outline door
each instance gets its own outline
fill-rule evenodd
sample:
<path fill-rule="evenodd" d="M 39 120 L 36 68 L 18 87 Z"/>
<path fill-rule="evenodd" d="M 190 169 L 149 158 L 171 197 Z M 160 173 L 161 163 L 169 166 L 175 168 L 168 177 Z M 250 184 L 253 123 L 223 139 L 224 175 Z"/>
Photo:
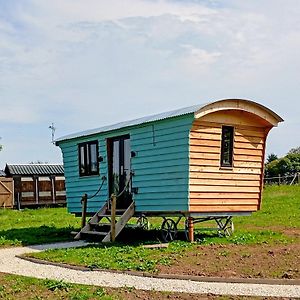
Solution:
<path fill-rule="evenodd" d="M 0 177 L 0 207 L 7 207 L 12 208 L 13 206 L 13 179 L 11 178 Z"/>
<path fill-rule="evenodd" d="M 129 135 L 125 135 L 127 136 L 122 136 L 113 138 L 108 140 L 108 153 L 109 175 L 109 190 L 110 196 L 113 192 L 116 196 L 121 193 L 123 194 L 117 198 L 117 208 L 127 208 L 132 201 L 131 188 L 130 176 L 131 168 L 131 160 L 130 139 Z"/>

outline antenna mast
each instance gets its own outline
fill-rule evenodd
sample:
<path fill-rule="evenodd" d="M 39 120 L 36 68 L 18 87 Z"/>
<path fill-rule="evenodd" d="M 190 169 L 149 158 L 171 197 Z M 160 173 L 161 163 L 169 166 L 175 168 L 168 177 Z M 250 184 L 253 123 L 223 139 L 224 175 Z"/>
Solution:
<path fill-rule="evenodd" d="M 54 125 L 53 121 L 52 124 L 47 128 L 51 129 L 51 137 L 52 135 L 51 143 L 55 144 L 54 140 L 56 128 Z"/>

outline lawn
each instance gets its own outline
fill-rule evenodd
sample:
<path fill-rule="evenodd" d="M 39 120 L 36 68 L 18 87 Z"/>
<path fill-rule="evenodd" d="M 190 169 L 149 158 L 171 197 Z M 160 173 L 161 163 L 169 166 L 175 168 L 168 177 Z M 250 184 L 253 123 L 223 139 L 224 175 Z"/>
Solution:
<path fill-rule="evenodd" d="M 196 243 L 192 244 L 184 241 L 184 234 L 183 229 L 179 235 L 180 241 L 171 242 L 168 248 L 160 249 L 143 249 L 143 244 L 160 242 L 159 227 L 161 223 L 161 218 L 150 218 L 151 230 L 147 232 L 130 228 L 125 230 L 114 244 L 100 244 L 82 248 L 53 250 L 32 254 L 36 258 L 94 268 L 143 271 L 155 273 L 174 273 L 205 276 L 262 277 L 273 278 L 300 278 L 300 271 L 295 267 L 300 258 L 300 186 L 273 186 L 265 188 L 262 209 L 248 217 L 234 217 L 235 231 L 233 236 L 227 238 L 218 236 L 215 232 L 202 231 L 200 223 L 196 229 Z M 70 232 L 79 228 L 81 219 L 67 213 L 66 208 L 45 208 L 43 209 L 17 211 L 13 210 L 0 210 L 0 246 L 14 246 L 72 240 Z M 183 228 L 182 222 L 179 227 Z"/>
<path fill-rule="evenodd" d="M 41 209 L 25 209 L 20 211 L 7 209 L 0 209 L 0 247 L 9 246 L 14 246 L 34 244 L 71 240 L 72 238 L 70 234 L 71 231 L 80 226 L 80 219 L 76 218 L 72 215 L 67 213 L 66 208 L 43 208 Z"/>
<path fill-rule="evenodd" d="M 142 244 L 157 242 L 160 237 L 157 229 L 161 221 L 157 217 L 150 220 L 154 230 L 146 232 L 130 229 L 123 234 L 117 243 L 111 244 L 101 244 L 81 248 L 53 250 L 32 254 L 34 257 L 55 262 L 61 262 L 69 264 L 85 266 L 91 268 L 144 271 L 149 272 L 206 276 L 276 278 L 300 278 L 300 272 L 297 267 L 300 257 L 300 206 L 300 186 L 274 186 L 265 188 L 262 210 L 249 217 L 240 217 L 234 218 L 235 227 L 236 231 L 233 236 L 226 238 L 211 232 L 203 232 L 199 227 L 196 232 L 196 243 L 192 244 L 184 241 L 184 235 L 181 231 L 182 240 L 170 243 L 168 248 L 162 249 L 144 249 Z"/>

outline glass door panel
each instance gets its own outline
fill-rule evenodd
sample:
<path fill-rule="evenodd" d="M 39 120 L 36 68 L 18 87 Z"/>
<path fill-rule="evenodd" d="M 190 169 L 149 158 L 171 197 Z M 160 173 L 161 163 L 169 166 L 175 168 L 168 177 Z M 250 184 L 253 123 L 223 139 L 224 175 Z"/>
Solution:
<path fill-rule="evenodd" d="M 108 154 L 109 164 L 109 178 L 110 194 L 114 193 L 116 195 L 123 193 L 117 200 L 117 208 L 127 208 L 130 204 L 132 200 L 131 191 L 130 177 L 131 165 L 131 159 L 130 140 L 129 136 L 123 136 L 121 137 L 117 137 L 109 140 Z M 127 189 L 124 191 L 125 187 Z"/>

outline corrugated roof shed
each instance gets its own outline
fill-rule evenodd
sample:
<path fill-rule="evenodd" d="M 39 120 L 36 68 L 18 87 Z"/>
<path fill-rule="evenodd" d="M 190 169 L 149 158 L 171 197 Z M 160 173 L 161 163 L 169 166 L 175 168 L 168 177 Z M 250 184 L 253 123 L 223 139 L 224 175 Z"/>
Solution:
<path fill-rule="evenodd" d="M 56 142 L 57 143 L 61 141 L 67 140 L 79 137 L 87 136 L 119 129 L 122 128 L 129 127 L 146 123 L 162 120 L 178 116 L 185 115 L 190 113 L 194 113 L 206 105 L 207 104 L 201 104 L 170 111 L 158 114 L 148 116 L 128 121 L 126 121 L 102 127 L 84 131 L 68 135 L 62 137 L 57 139 Z"/>
<path fill-rule="evenodd" d="M 6 176 L 5 172 L 2 170 L 0 170 L 0 177 L 2 177 Z"/>
<path fill-rule="evenodd" d="M 49 175 L 63 176 L 64 174 L 64 170 L 63 165 L 59 164 L 7 164 L 5 168 L 5 174 L 8 176 L 20 175 L 21 176 L 31 176 L 35 175 L 42 176 L 51 176 Z"/>

